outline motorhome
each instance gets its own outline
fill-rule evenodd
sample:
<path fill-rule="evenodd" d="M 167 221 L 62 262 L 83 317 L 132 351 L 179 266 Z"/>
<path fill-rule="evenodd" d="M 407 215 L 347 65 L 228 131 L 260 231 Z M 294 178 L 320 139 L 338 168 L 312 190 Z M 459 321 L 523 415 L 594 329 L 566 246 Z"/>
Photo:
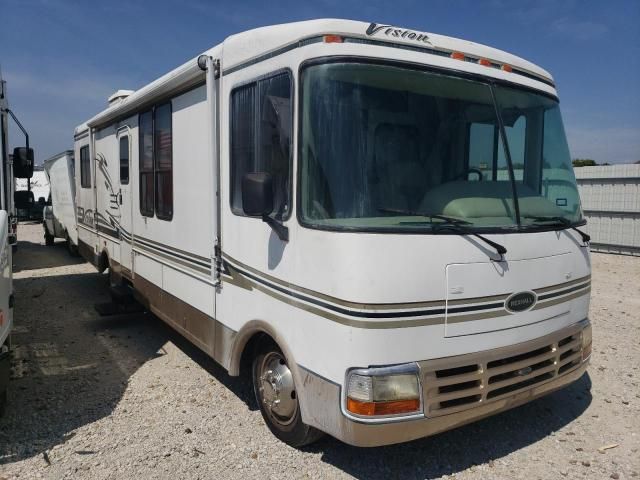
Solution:
<path fill-rule="evenodd" d="M 29 148 L 28 135 L 14 114 L 9 107 L 7 85 L 0 75 L 0 415 L 3 413 L 7 398 L 7 390 L 10 373 L 10 334 L 13 322 L 13 314 L 14 296 L 12 279 L 12 247 L 17 241 L 17 219 L 15 213 L 14 200 L 15 178 L 29 178 L 33 172 L 33 150 Z M 13 150 L 13 157 L 10 161 L 9 144 L 9 121 L 11 117 L 19 128 L 25 133 L 26 147 L 19 147 Z"/>
<path fill-rule="evenodd" d="M 50 194 L 43 215 L 43 224 L 45 243 L 49 246 L 54 244 L 55 238 L 64 238 L 70 253 L 75 254 L 77 250 L 77 237 L 75 195 L 75 167 L 73 151 L 69 150 L 60 153 L 44 161 L 44 169 L 50 190 Z"/>
<path fill-rule="evenodd" d="M 130 288 L 136 299 L 222 365 L 233 376 L 248 372 L 266 425 L 280 439 L 296 447 L 314 441 L 323 431 L 351 445 L 370 446 L 397 443 L 433 434 L 520 405 L 574 382 L 585 373 L 591 349 L 591 329 L 588 317 L 590 278 L 589 237 L 578 228 L 584 223 L 553 78 L 547 71 L 514 55 L 469 41 L 382 24 L 340 20 L 318 20 L 265 27 L 237 34 L 135 92 L 119 91 L 110 97 L 108 107 L 75 129 L 78 250 L 100 270 L 108 269 L 115 288 Z"/>

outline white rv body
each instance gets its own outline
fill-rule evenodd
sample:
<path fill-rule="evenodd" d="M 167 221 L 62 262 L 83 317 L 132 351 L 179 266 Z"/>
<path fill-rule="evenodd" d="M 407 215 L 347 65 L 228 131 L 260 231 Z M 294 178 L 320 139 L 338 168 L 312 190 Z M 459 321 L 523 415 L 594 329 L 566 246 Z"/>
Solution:
<path fill-rule="evenodd" d="M 236 376 L 259 335 L 268 335 L 282 351 L 293 380 L 303 422 L 349 443 L 368 446 L 400 442 L 439 432 L 520 404 L 579 379 L 586 369 L 590 344 L 589 308 L 590 266 L 588 243 L 575 229 L 544 223 L 563 214 L 582 219 L 573 174 L 563 165 L 534 167 L 543 147 L 534 114 L 525 118 L 540 146 L 536 151 L 527 128 L 527 147 L 512 142 L 513 156 L 524 155 L 525 174 L 493 143 L 493 171 L 484 160 L 472 165 L 468 146 L 471 124 L 491 125 L 496 139 L 512 138 L 519 120 L 509 114 L 535 100 L 554 103 L 557 95 L 551 76 L 539 67 L 507 53 L 467 41 L 388 26 L 341 20 L 319 20 L 261 28 L 229 37 L 224 42 L 130 95 L 124 96 L 75 130 L 76 190 L 79 251 L 101 270 L 109 268 L 135 290 L 138 299 Z M 401 217 L 342 215 L 338 201 L 360 209 L 360 202 L 348 200 L 361 181 L 390 188 L 389 199 L 406 194 L 403 185 L 384 182 L 405 167 L 397 152 L 433 132 L 436 145 L 443 137 L 434 122 L 451 132 L 446 141 L 447 155 L 432 189 L 420 190 L 423 205 L 443 205 L 440 210 L 421 214 L 403 206 Z M 274 191 L 282 211 L 268 223 L 235 208 L 240 193 L 233 179 L 234 159 L 246 154 L 257 160 L 267 150 L 272 165 L 288 153 L 288 171 Z M 492 102 L 516 102 L 493 119 L 494 109 L 467 100 L 466 89 L 426 93 L 430 82 L 463 82 Z M 406 379 L 414 397 L 378 401 L 372 382 L 392 382 L 395 396 Z M 443 94 L 451 105 L 460 105 L 462 116 L 433 108 L 433 119 L 425 119 L 408 98 L 436 106 Z M 508 223 L 506 215 L 517 217 L 513 225 L 459 231 L 472 220 Z M 348 162 L 380 165 L 379 173 L 359 176 Z M 142 185 L 152 187 L 154 201 L 142 215 Z M 330 130 L 334 122 L 319 122 L 329 109 L 344 130 Z M 409 413 L 369 414 L 406 408 L 405 401 L 417 407 Z M 340 169 L 330 161 L 336 145 L 341 146 Z M 333 203 L 311 195 L 312 187 L 333 197 Z M 427 159 L 423 143 L 416 143 L 415 156 Z M 343 168 L 347 187 L 334 188 Z M 232 139 L 245 134 L 252 127 L 249 144 Z M 238 114 L 245 107 L 262 113 L 243 117 Z M 518 217 L 516 204 L 536 218 Z M 563 132 L 548 136 L 566 146 Z M 507 248 L 502 256 L 486 240 Z M 278 225 L 288 228 L 288 240 L 282 239 Z M 141 123 L 153 125 L 143 139 Z M 310 198 L 314 214 L 301 207 Z M 349 82 L 361 74 L 365 85 Z M 141 155 L 154 165 L 142 168 Z M 353 102 L 367 101 L 367 112 Z M 501 213 L 472 213 L 483 208 Z M 471 182 L 474 170 L 483 182 Z M 324 134 L 334 142 L 318 143 Z M 532 95 L 521 102 L 519 91 Z M 498 172 L 498 160 L 509 164 Z M 445 158 L 432 150 L 429 158 Z M 430 218 L 428 230 L 419 226 Z"/>
<path fill-rule="evenodd" d="M 75 180 L 73 151 L 69 150 L 56 155 L 44 161 L 44 169 L 47 177 L 50 190 L 50 204 L 45 208 L 44 219 L 45 236 L 68 239 L 73 246 L 77 246 L 76 210 L 75 205 Z"/>
<path fill-rule="evenodd" d="M 6 390 L 9 379 L 10 365 L 10 334 L 13 322 L 13 295 L 12 272 L 12 248 L 10 240 L 11 233 L 16 234 L 11 227 L 15 212 L 13 206 L 13 191 L 14 185 L 11 165 L 9 161 L 8 128 L 8 104 L 6 84 L 0 76 L 0 217 L 0 414 L 2 413 L 6 400 Z"/>

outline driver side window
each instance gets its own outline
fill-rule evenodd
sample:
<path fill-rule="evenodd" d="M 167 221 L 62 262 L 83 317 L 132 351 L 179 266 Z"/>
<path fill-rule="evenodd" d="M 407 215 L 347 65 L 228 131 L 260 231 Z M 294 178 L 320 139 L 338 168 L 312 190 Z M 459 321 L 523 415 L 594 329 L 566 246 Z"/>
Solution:
<path fill-rule="evenodd" d="M 242 205 L 242 179 L 246 173 L 263 172 L 270 173 L 273 179 L 274 199 L 274 214 L 276 218 L 286 218 L 290 210 L 290 174 L 292 131 L 292 78 L 290 72 L 283 72 L 236 88 L 231 93 L 231 159 L 231 207 L 234 214 L 244 216 Z"/>

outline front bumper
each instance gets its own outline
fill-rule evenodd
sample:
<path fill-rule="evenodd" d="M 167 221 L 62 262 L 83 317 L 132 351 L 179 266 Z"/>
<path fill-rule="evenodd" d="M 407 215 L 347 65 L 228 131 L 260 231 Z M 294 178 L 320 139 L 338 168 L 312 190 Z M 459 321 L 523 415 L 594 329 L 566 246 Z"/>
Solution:
<path fill-rule="evenodd" d="M 345 417 L 340 408 L 341 387 L 305 369 L 300 369 L 304 388 L 301 398 L 303 421 L 351 445 L 369 447 L 400 443 L 431 435 L 457 427 L 518 406 L 562 388 L 579 379 L 586 371 L 588 359 L 582 360 L 582 332 L 591 326 L 585 321 L 538 339 L 506 347 L 470 354 L 434 360 L 419 362 L 422 380 L 425 416 L 421 418 L 387 423 L 369 423 Z"/>

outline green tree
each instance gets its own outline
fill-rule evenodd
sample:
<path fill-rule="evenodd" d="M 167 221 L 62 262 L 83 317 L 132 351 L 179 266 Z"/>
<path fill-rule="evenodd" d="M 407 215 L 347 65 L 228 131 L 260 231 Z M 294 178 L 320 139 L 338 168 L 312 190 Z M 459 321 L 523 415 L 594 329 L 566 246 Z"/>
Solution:
<path fill-rule="evenodd" d="M 573 159 L 572 163 L 574 167 L 594 166 L 598 165 L 595 160 L 591 159 L 581 159 L 575 158 L 577 159 Z"/>

